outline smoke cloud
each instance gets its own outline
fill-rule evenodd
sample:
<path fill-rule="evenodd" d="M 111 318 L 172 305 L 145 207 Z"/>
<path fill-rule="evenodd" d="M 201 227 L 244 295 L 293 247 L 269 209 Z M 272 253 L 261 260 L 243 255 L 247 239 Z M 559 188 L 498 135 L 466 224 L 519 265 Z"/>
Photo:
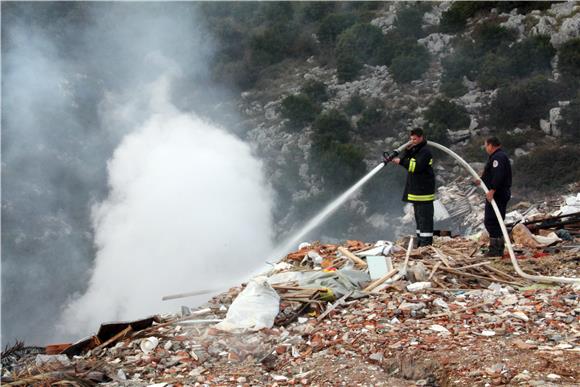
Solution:
<path fill-rule="evenodd" d="M 7 342 L 19 337 L 34 345 L 86 335 L 105 320 L 139 318 L 146 314 L 176 310 L 176 303 L 161 304 L 160 296 L 208 287 L 218 287 L 240 278 L 265 259 L 270 247 L 270 219 L 271 191 L 263 179 L 261 165 L 252 155 L 248 146 L 227 131 L 203 119 L 224 91 L 214 89 L 209 77 L 208 60 L 214 47 L 201 25 L 194 3 L 13 3 L 2 3 L 2 341 Z"/>
<path fill-rule="evenodd" d="M 64 333 L 81 334 L 104 320 L 136 318 L 155 313 L 175 310 L 175 305 L 161 302 L 161 296 L 180 292 L 226 286 L 263 262 L 270 249 L 271 226 L 270 221 L 271 196 L 262 177 L 260 163 L 252 157 L 249 146 L 222 130 L 192 115 L 180 113 L 167 102 L 168 79 L 163 77 L 151 90 L 151 117 L 138 129 L 124 138 L 108 165 L 110 192 L 108 199 L 94 208 L 93 214 L 98 252 L 95 267 L 88 292 L 68 307 L 63 318 Z"/>

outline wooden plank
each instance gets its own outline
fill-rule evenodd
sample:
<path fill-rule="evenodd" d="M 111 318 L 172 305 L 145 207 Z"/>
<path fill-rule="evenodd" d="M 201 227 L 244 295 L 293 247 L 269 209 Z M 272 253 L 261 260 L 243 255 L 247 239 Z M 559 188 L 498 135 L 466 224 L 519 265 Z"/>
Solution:
<path fill-rule="evenodd" d="M 343 246 L 339 246 L 337 250 L 343 255 L 348 258 L 356 264 L 354 265 L 362 266 L 360 267 L 365 268 L 367 267 L 367 263 L 366 262 L 355 255 Z"/>
<path fill-rule="evenodd" d="M 442 263 L 440 262 L 436 262 L 428 278 L 428 280 L 431 280 L 433 277 L 435 273 L 439 267 Z"/>
<path fill-rule="evenodd" d="M 346 301 L 346 299 L 355 291 L 350 291 L 325 310 L 319 317 L 318 315 L 317 321 L 321 321 L 323 319 L 331 312 Z"/>
<path fill-rule="evenodd" d="M 388 273 L 384 276 L 372 282 L 368 286 L 363 289 L 364 292 L 369 292 L 386 281 L 387 280 L 392 277 L 400 271 L 397 269 L 393 269 L 392 271 Z"/>
<path fill-rule="evenodd" d="M 112 337 L 101 344 L 95 348 L 94 347 L 94 351 L 97 351 L 123 338 L 132 331 L 132 327 L 130 325 Z"/>

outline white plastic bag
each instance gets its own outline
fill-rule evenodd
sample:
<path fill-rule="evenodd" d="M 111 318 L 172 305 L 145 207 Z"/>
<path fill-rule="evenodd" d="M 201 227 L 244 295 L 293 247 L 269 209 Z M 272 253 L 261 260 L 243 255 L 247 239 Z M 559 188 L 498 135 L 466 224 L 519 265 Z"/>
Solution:
<path fill-rule="evenodd" d="M 264 328 L 271 328 L 279 311 L 280 298 L 276 291 L 268 284 L 266 277 L 256 277 L 250 281 L 246 287 L 232 303 L 226 315 L 226 319 L 215 326 L 220 330 L 231 331 L 238 330 L 242 331 L 249 330 L 255 331 Z"/>

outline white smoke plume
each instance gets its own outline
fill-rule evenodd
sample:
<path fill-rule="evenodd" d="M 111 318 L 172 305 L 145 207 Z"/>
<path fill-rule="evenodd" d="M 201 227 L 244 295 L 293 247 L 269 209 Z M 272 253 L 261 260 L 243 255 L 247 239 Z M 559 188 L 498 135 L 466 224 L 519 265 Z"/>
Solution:
<path fill-rule="evenodd" d="M 252 156 L 249 146 L 223 130 L 190 114 L 181 113 L 167 102 L 168 78 L 163 76 L 151 89 L 151 115 L 145 123 L 123 139 L 108 166 L 110 191 L 108 199 L 94 208 L 93 215 L 98 253 L 88 292 L 68 306 L 61 321 L 63 334 L 82 335 L 96 328 L 102 321 L 138 318 L 165 311 L 177 311 L 175 306 L 188 301 L 161 302 L 161 296 L 188 291 L 226 286 L 242 279 L 263 262 L 271 248 L 271 193 L 262 177 L 260 163 Z"/>
<path fill-rule="evenodd" d="M 87 335 L 105 320 L 140 318 L 146 314 L 177 310 L 180 304 L 192 305 L 192 298 L 163 304 L 161 296 L 240 282 L 270 251 L 270 190 L 262 178 L 260 162 L 253 158 L 247 145 L 231 134 L 225 119 L 222 129 L 200 118 L 216 113 L 235 120 L 236 112 L 224 111 L 229 91 L 214 85 L 209 64 L 216 47 L 199 14 L 199 3 L 185 2 L 2 2 L 2 247 L 2 292 L 1 339 L 6 345 L 16 339 L 39 345 Z"/>

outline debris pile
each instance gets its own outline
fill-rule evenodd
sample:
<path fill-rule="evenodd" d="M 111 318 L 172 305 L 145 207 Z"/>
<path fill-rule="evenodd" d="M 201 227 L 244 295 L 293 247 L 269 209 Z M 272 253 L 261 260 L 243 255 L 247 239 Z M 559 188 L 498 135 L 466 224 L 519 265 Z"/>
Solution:
<path fill-rule="evenodd" d="M 578 285 L 546 285 L 530 283 L 515 273 L 508 257 L 482 257 L 484 243 L 470 238 L 436 237 L 434 246 L 412 249 L 412 238 L 405 238 L 396 243 L 348 241 L 343 245 L 303 243 L 298 250 L 287 255 L 267 273 L 217 296 L 195 311 L 185 306 L 179 315 L 157 316 L 131 322 L 103 324 L 97 334 L 76 343 L 48 346 L 42 355 L 34 351 L 24 354 L 22 345 L 4 350 L 2 357 L 2 384 L 14 386 L 57 383 L 74 385 L 143 386 L 200 386 L 373 385 L 396 386 L 423 385 L 572 385 L 580 380 L 580 305 Z M 531 221 L 522 217 L 518 224 L 530 233 L 545 230 L 557 232 L 566 226 L 571 238 L 559 238 L 548 244 L 519 243 L 516 225 L 512 226 L 518 261 L 524 271 L 535 274 L 580 277 L 579 252 L 574 211 L 556 219 L 550 213 Z"/>

